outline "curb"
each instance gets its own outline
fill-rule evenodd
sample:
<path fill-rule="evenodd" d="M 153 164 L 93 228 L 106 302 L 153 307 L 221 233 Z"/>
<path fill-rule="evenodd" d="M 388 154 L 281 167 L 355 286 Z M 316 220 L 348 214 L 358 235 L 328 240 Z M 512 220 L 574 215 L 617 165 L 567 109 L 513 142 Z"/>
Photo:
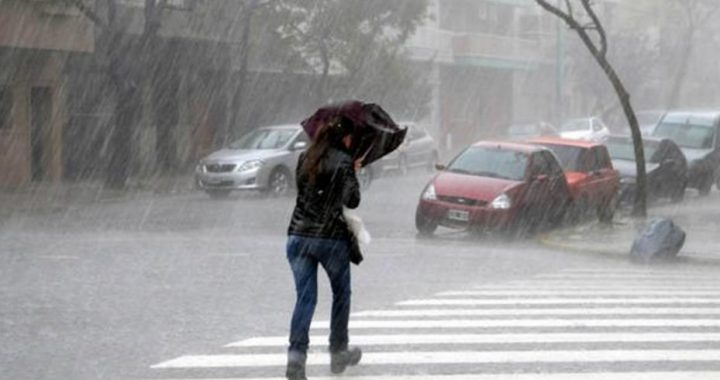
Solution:
<path fill-rule="evenodd" d="M 592 254 L 615 260 L 620 260 L 630 262 L 629 253 L 619 252 L 615 250 L 611 250 L 589 247 L 591 246 L 582 246 L 551 238 L 554 233 L 550 232 L 540 236 L 534 240 L 547 247 L 560 249 L 566 252 L 576 254 Z M 681 263 L 691 265 L 707 265 L 720 267 L 720 257 L 714 257 L 695 255 L 682 255 L 682 250 L 674 260 L 662 262 L 665 263 Z"/>

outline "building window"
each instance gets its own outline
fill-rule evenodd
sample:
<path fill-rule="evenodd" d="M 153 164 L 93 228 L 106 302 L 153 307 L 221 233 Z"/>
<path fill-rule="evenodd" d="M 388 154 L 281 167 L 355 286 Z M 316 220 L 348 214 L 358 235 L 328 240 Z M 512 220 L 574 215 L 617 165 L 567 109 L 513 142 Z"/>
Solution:
<path fill-rule="evenodd" d="M 11 88 L 8 86 L 0 86 L 0 130 L 7 130 L 11 129 L 12 125 L 11 115 L 12 111 L 13 102 Z"/>

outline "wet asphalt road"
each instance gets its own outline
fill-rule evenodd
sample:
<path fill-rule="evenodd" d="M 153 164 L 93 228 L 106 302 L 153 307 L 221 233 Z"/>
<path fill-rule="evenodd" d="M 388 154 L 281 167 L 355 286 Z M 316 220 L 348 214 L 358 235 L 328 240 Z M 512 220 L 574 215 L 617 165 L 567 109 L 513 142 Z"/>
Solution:
<path fill-rule="evenodd" d="M 71 204 L 57 212 L 17 214 L 0 231 L 0 379 L 122 379 L 184 377 L 189 374 L 179 369 L 164 373 L 149 366 L 183 355 L 222 352 L 219 348 L 230 342 L 257 336 L 286 335 L 294 297 L 293 285 L 284 254 L 285 232 L 294 198 L 267 198 L 254 194 L 235 195 L 217 202 L 200 193 L 165 195 L 141 193 L 102 202 Z M 531 240 L 511 242 L 500 239 L 476 238 L 447 230 L 430 240 L 416 237 L 413 221 L 416 201 L 430 174 L 418 172 L 405 177 L 393 176 L 377 180 L 364 194 L 360 212 L 374 239 L 361 266 L 353 268 L 353 311 L 389 308 L 398 301 L 428 297 L 436 292 L 517 281 L 570 268 L 626 269 L 626 264 L 588 256 L 553 251 Z M 326 320 L 329 315 L 329 290 L 326 280 L 321 280 L 316 320 Z M 281 369 L 261 371 L 260 376 L 282 375 Z M 201 376 L 192 370 L 188 376 Z M 221 376 L 239 375 L 233 371 Z"/>

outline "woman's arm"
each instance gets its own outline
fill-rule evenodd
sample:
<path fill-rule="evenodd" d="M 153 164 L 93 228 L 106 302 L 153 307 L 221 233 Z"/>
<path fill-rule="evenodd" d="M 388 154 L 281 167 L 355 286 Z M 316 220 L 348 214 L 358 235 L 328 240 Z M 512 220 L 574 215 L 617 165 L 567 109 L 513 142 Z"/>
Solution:
<path fill-rule="evenodd" d="M 349 157 L 347 160 L 343 160 L 342 170 L 343 174 L 343 182 L 342 201 L 344 206 L 353 209 L 359 206 L 360 200 L 360 187 L 356 175 L 355 164 Z"/>

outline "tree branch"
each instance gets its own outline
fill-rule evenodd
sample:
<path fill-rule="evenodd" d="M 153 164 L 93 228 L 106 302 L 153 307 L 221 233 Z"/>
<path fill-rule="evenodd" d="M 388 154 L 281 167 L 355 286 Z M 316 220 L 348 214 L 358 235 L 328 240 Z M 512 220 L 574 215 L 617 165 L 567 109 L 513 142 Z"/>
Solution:
<path fill-rule="evenodd" d="M 592 0 L 582 0 L 582 4 L 585 10 L 590 17 L 600 38 L 600 44 L 599 53 L 606 57 L 607 54 L 607 38 L 606 33 L 597 15 L 590 2 Z"/>
<path fill-rule="evenodd" d="M 536 0 L 537 4 L 547 11 L 551 13 L 561 19 L 572 29 L 582 29 L 582 26 L 572 17 L 570 13 L 566 13 L 557 7 L 552 5 L 545 0 Z M 567 7 L 570 7 L 569 0 L 566 0 Z M 571 10 L 567 11 L 571 13 Z"/>

